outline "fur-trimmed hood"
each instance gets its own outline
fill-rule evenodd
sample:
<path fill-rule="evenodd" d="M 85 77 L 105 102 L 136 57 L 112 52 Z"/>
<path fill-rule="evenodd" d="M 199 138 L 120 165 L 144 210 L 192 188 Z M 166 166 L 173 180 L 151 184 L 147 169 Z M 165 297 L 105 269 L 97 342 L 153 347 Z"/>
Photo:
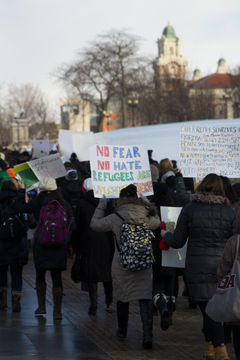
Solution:
<path fill-rule="evenodd" d="M 196 192 L 191 195 L 190 200 L 192 202 L 197 202 L 211 204 L 223 204 L 225 203 L 228 207 L 229 205 L 229 200 L 225 197 L 220 195 L 216 195 L 212 193 L 211 193 Z"/>

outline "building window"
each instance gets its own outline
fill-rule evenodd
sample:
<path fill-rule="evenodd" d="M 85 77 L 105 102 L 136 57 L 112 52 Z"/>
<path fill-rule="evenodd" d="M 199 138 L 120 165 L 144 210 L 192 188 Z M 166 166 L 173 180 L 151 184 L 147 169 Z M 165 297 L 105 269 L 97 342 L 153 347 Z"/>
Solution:
<path fill-rule="evenodd" d="M 240 116 L 240 103 L 236 102 L 233 104 L 233 118 L 239 118 Z"/>
<path fill-rule="evenodd" d="M 170 55 L 173 55 L 174 51 L 173 53 L 173 47 L 170 47 Z"/>
<path fill-rule="evenodd" d="M 226 104 L 220 104 L 219 107 L 219 118 L 221 118 L 225 119 L 226 117 Z"/>
<path fill-rule="evenodd" d="M 112 125 L 112 118 L 111 117 L 107 117 L 107 123 L 108 127 L 110 125 Z"/>

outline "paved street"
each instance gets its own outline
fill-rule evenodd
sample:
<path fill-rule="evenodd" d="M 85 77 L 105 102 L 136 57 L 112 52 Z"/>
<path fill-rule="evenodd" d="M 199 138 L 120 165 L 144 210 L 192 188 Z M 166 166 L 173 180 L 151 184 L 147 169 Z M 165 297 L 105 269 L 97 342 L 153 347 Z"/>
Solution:
<path fill-rule="evenodd" d="M 24 269 L 24 294 L 22 300 L 22 313 L 11 313 L 10 292 L 8 302 L 9 306 L 7 310 L 0 310 L 0 359 L 13 360 L 35 360 L 94 359 L 106 360 L 110 359 L 139 360 L 155 359 L 162 360 L 193 360 L 202 359 L 204 338 L 201 332 L 201 318 L 199 309 L 189 309 L 187 300 L 179 296 L 177 302 L 177 308 L 174 314 L 174 324 L 165 333 L 160 329 L 158 316 L 154 316 L 154 341 L 152 350 L 141 350 L 142 332 L 138 303 L 134 302 L 130 306 L 129 328 L 126 340 L 122 342 L 116 340 L 115 333 L 117 328 L 116 309 L 114 304 L 107 310 L 104 303 L 104 297 L 102 285 L 99 286 L 99 306 L 96 316 L 88 316 L 88 310 L 89 304 L 88 293 L 82 291 L 80 284 L 74 284 L 70 278 L 70 270 L 73 259 L 68 259 L 68 270 L 63 273 L 64 292 L 63 307 L 62 312 L 64 316 L 62 321 L 53 321 L 52 310 L 51 280 L 48 273 L 47 278 L 47 315 L 38 318 L 34 317 L 34 311 L 37 306 L 37 299 L 35 289 L 35 271 L 31 254 L 28 264 Z M 232 344 L 229 344 L 228 349 L 231 360 L 235 359 Z M 180 296 L 182 292 L 182 282 L 180 282 Z"/>

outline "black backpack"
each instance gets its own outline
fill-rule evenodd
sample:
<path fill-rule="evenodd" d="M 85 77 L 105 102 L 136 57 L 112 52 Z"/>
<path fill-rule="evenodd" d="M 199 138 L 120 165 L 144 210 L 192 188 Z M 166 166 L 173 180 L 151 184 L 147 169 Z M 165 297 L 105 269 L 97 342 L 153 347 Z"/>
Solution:
<path fill-rule="evenodd" d="M 8 199 L 5 203 L 0 205 L 0 239 L 7 240 L 21 240 L 22 238 L 23 237 L 27 235 L 28 227 L 23 215 L 24 214 L 17 213 L 14 199 Z"/>

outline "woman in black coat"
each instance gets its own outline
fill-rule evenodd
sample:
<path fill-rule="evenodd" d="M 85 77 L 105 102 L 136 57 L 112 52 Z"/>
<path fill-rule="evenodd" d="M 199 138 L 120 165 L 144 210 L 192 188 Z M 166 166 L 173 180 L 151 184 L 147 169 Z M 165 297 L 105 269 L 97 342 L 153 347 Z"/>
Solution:
<path fill-rule="evenodd" d="M 161 234 L 168 245 L 174 248 L 182 248 L 188 239 L 188 243 L 186 259 L 185 274 L 191 298 L 197 301 L 203 316 L 203 329 L 205 337 L 205 354 L 207 359 L 214 359 L 214 353 L 217 359 L 228 359 L 224 342 L 224 336 L 222 324 L 214 321 L 204 312 L 208 302 L 214 294 L 218 283 L 217 270 L 220 260 L 222 254 L 228 239 L 235 233 L 236 223 L 236 212 L 229 206 L 229 202 L 225 195 L 223 184 L 219 176 L 215 174 L 208 174 L 197 188 L 195 193 L 191 195 L 191 202 L 184 206 L 179 216 L 176 228 L 173 234 L 162 229 Z"/>
<path fill-rule="evenodd" d="M 67 243 L 64 243 L 57 247 L 48 247 L 38 241 L 38 231 L 36 231 L 34 239 L 33 252 L 34 262 L 36 270 L 36 286 L 38 301 L 38 307 L 35 311 L 35 316 L 47 313 L 46 312 L 45 302 L 46 298 L 46 287 L 45 276 L 46 270 L 50 270 L 53 284 L 52 294 L 53 292 L 54 307 L 53 316 L 55 320 L 62 319 L 61 309 L 63 293 L 62 278 L 62 271 L 66 270 L 67 266 Z M 37 220 L 39 220 L 39 216 L 41 208 L 52 200 L 56 200 L 63 206 L 66 211 L 68 222 L 72 222 L 74 227 L 74 219 L 70 205 L 64 201 L 61 195 L 57 190 L 56 180 L 50 178 L 45 178 L 39 182 L 40 194 L 33 200 L 28 203 L 22 203 L 20 202 L 16 205 L 18 210 L 24 213 L 34 213 Z M 20 198 L 25 189 L 17 191 Z"/>
<path fill-rule="evenodd" d="M 27 240 L 26 236 L 13 239 L 5 239 L 1 238 L 1 232 L 0 234 L 0 309 L 7 308 L 7 297 L 8 281 L 7 277 L 8 267 L 10 267 L 10 271 L 12 283 L 11 282 L 12 290 L 12 311 L 17 312 L 21 311 L 20 301 L 22 294 L 22 272 L 23 266 L 27 264 L 28 260 L 28 251 Z M 0 198 L 1 218 L 3 213 L 10 204 L 14 209 L 17 196 L 17 189 L 14 183 L 10 179 L 3 182 L 1 187 Z M 24 201 L 24 198 L 21 200 Z M 27 232 L 27 225 L 26 230 Z"/>
<path fill-rule="evenodd" d="M 91 219 L 99 202 L 99 199 L 94 197 L 92 187 L 91 178 L 89 178 L 84 181 L 83 188 L 84 194 L 82 199 L 78 202 L 77 206 L 76 219 L 77 227 L 75 231 L 78 237 L 74 236 L 76 242 L 73 244 L 73 248 L 77 253 L 81 255 L 81 261 L 83 272 L 83 276 L 82 281 L 87 282 L 89 291 L 90 305 L 88 312 L 89 315 L 96 315 L 97 307 L 97 298 L 98 282 L 103 282 L 105 293 L 105 302 L 108 309 L 113 300 L 112 289 L 112 285 L 111 268 L 114 251 L 114 241 L 113 234 L 109 232 L 107 233 L 102 233 L 96 232 L 90 228 Z"/>

